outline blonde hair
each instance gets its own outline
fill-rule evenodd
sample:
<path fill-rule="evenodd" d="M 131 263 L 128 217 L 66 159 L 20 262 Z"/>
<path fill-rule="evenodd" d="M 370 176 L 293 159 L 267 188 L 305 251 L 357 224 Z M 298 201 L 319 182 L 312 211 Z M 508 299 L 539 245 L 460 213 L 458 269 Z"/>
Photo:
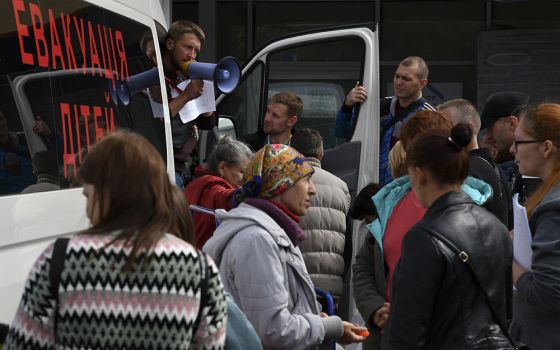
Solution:
<path fill-rule="evenodd" d="M 407 175 L 406 152 L 404 146 L 399 140 L 390 151 L 388 157 L 388 162 L 390 169 L 393 180 L 394 179 Z"/>
<path fill-rule="evenodd" d="M 559 149 L 553 161 L 554 162 L 551 174 L 547 179 L 543 179 L 542 183 L 532 196 L 527 200 L 526 205 L 527 213 L 530 218 L 535 209 L 541 202 L 548 192 L 555 186 L 560 183 L 560 104 L 548 103 L 544 103 L 531 108 L 522 113 L 520 118 L 524 122 L 517 127 L 523 127 L 526 132 L 536 140 L 550 141 Z"/>
<path fill-rule="evenodd" d="M 170 27 L 167 34 L 167 38 L 169 38 L 174 41 L 178 40 L 185 34 L 193 33 L 197 37 L 201 43 L 204 43 L 206 37 L 204 32 L 202 28 L 195 23 L 191 21 L 187 20 L 178 20 L 173 22 Z"/>

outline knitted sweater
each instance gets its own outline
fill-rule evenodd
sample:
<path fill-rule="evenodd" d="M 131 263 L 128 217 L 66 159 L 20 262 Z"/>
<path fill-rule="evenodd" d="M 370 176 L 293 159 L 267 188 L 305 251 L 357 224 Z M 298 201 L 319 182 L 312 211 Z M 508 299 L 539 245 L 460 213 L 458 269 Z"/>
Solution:
<path fill-rule="evenodd" d="M 77 234 L 69 241 L 64 269 L 61 275 L 58 291 L 59 301 L 58 308 L 50 289 L 49 273 L 53 244 L 46 248 L 33 266 L 26 282 L 23 296 L 8 336 L 6 349 L 146 349 L 224 349 L 227 317 L 222 284 L 215 263 L 208 257 L 207 280 L 207 297 L 197 330 L 194 325 L 199 312 L 201 297 L 201 266 L 198 253 L 191 245 L 170 234 L 165 235 L 155 246 L 148 267 L 142 270 L 140 261 L 131 272 L 123 273 L 122 268 L 131 250 L 130 245 L 125 246 L 121 240 L 109 245 L 116 234 L 96 235 Z M 54 311 L 57 315 L 56 333 L 54 327 Z"/>

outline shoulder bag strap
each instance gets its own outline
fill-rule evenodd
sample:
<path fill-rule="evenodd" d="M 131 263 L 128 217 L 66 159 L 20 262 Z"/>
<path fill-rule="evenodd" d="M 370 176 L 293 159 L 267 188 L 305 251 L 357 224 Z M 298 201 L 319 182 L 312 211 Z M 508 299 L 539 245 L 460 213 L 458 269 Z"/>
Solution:
<path fill-rule="evenodd" d="M 56 341 L 56 334 L 58 314 L 59 298 L 58 290 L 60 285 L 61 275 L 64 268 L 66 256 L 66 252 L 69 241 L 69 238 L 60 238 L 55 241 L 52 254 L 49 274 L 49 278 L 51 289 L 51 293 L 55 300 L 55 308 L 53 312 L 53 318 L 54 316 L 53 325 L 55 339 Z"/>
<path fill-rule="evenodd" d="M 201 273 L 200 292 L 200 306 L 198 312 L 197 317 L 194 324 L 193 337 L 200 325 L 200 323 L 203 313 L 203 308 L 207 305 L 208 301 L 208 265 L 205 253 L 201 250 L 197 249 L 199 264 Z"/>
<path fill-rule="evenodd" d="M 498 165 L 493 164 L 483 157 L 478 155 L 475 156 L 475 157 L 480 159 L 483 161 L 492 168 L 497 176 L 499 182 L 500 188 L 500 197 L 503 197 L 504 193 L 504 190 L 501 175 L 499 170 Z"/>
<path fill-rule="evenodd" d="M 486 291 L 482 286 L 482 285 L 469 261 L 469 257 L 468 253 L 460 249 L 452 242 L 450 240 L 439 233 L 428 229 L 428 233 L 435 237 L 444 244 L 456 254 L 460 261 L 466 265 L 469 271 L 470 271 L 477 286 L 482 292 L 485 300 L 491 312 L 493 318 L 502 331 L 504 335 L 508 340 L 514 349 L 518 349 L 515 341 L 511 337 L 507 329 L 499 317 L 490 300 L 489 296 Z"/>

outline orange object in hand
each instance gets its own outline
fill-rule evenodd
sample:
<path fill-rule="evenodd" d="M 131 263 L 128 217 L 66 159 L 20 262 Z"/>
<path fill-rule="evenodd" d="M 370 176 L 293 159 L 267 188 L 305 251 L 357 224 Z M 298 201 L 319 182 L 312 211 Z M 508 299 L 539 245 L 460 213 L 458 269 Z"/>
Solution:
<path fill-rule="evenodd" d="M 360 336 L 368 337 L 370 334 L 371 333 L 367 330 L 364 330 L 357 333 Z"/>

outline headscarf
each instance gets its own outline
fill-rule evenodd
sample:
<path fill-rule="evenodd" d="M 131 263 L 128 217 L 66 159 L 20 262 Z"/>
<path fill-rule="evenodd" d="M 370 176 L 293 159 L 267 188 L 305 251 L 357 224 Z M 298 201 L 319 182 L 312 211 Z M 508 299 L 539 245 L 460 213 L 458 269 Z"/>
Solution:
<path fill-rule="evenodd" d="M 258 198 L 269 199 L 279 195 L 295 185 L 297 181 L 314 172 L 313 167 L 306 161 L 304 156 L 292 147 L 282 144 L 267 144 L 255 154 L 247 166 L 245 173 L 246 180 L 242 187 L 236 192 L 233 198 L 237 205 L 246 198 Z"/>

